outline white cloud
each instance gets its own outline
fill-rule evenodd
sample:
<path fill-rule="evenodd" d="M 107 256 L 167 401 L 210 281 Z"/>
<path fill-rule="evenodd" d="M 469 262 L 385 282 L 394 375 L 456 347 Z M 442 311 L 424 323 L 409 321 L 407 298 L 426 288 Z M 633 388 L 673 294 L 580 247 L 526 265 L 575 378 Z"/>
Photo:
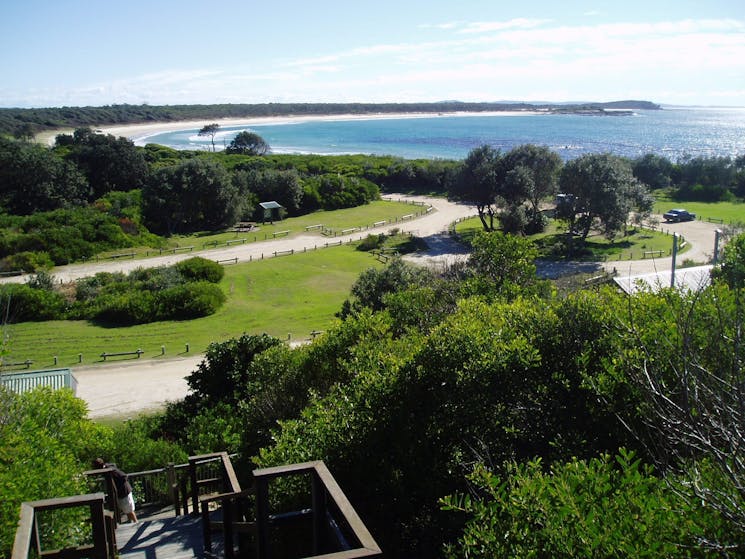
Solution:
<path fill-rule="evenodd" d="M 495 31 L 500 31 L 508 29 L 527 29 L 537 27 L 549 22 L 551 20 L 543 19 L 516 18 L 508 21 L 480 22 L 469 23 L 465 28 L 460 30 L 460 33 L 485 33 Z"/>
<path fill-rule="evenodd" d="M 697 103 L 706 98 L 745 104 L 745 21 L 733 19 L 680 20 L 645 23 L 623 22 L 606 24 L 552 25 L 550 20 L 521 18 L 498 22 L 449 22 L 425 26 L 443 31 L 436 40 L 389 43 L 358 44 L 333 52 L 307 52 L 295 59 L 276 60 L 269 57 L 253 60 L 240 67 L 150 73 L 105 83 L 95 82 L 73 89 L 54 88 L 21 92 L 0 89 L 0 105 L 17 105 L 48 106 L 52 104 L 100 104 L 115 102 L 186 103 L 292 101 L 405 101 L 453 99 L 472 100 L 588 100 L 626 97 L 625 93 L 659 102 Z"/>

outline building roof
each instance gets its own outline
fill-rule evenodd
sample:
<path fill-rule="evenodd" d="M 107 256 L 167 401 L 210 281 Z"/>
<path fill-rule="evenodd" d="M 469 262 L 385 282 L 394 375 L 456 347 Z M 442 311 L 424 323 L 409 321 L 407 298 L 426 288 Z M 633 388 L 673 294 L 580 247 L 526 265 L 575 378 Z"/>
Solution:
<path fill-rule="evenodd" d="M 620 276 L 614 277 L 614 282 L 624 291 L 629 294 L 635 293 L 641 290 L 645 290 L 658 291 L 662 289 L 671 287 L 671 269 L 662 271 L 632 276 Z M 710 272 L 713 266 L 707 265 L 703 266 L 680 268 L 676 269 L 674 286 L 678 288 L 694 291 L 699 290 L 709 285 L 710 281 Z"/>
<path fill-rule="evenodd" d="M 264 209 L 273 209 L 282 208 L 284 207 L 275 201 L 271 201 L 267 202 L 262 202 L 258 204 Z"/>

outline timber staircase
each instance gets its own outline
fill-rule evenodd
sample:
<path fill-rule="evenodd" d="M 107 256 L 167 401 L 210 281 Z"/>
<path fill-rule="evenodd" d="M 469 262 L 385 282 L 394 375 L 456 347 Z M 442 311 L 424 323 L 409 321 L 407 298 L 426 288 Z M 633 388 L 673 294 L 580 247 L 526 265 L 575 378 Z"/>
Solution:
<path fill-rule="evenodd" d="M 207 559 L 226 558 L 288 559 L 296 557 L 323 557 L 329 559 L 354 559 L 381 555 L 380 549 L 323 462 L 311 462 L 252 471 L 252 487 L 245 490 L 241 488 L 229 456 L 225 452 L 190 457 L 188 464 L 129 474 L 137 502 L 139 523 L 120 524 L 122 516 L 117 508 L 116 491 L 108 468 L 86 472 L 93 485 L 102 490 L 85 495 L 23 503 L 11 559 L 27 559 L 33 555 L 50 559 L 74 559 L 86 557 L 97 559 Z M 44 543 L 45 528 L 40 513 L 75 508 L 87 511 L 88 539 L 62 549 L 50 549 Z M 295 495 L 293 511 L 276 511 L 277 494 L 291 486 Z"/>

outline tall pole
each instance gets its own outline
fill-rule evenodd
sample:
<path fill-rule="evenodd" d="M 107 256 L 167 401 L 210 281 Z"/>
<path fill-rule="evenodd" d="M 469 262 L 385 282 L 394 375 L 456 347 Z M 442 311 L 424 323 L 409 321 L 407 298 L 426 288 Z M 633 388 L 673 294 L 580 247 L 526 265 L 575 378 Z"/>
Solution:
<path fill-rule="evenodd" d="M 673 288 L 675 287 L 675 281 L 676 261 L 678 246 L 678 234 L 674 232 L 673 236 L 672 259 L 671 274 L 670 287 Z"/>
<path fill-rule="evenodd" d="M 719 253 L 719 246 L 721 238 L 722 233 L 722 229 L 716 229 L 715 232 L 714 253 L 713 256 L 713 265 L 716 265 L 718 263 Z"/>

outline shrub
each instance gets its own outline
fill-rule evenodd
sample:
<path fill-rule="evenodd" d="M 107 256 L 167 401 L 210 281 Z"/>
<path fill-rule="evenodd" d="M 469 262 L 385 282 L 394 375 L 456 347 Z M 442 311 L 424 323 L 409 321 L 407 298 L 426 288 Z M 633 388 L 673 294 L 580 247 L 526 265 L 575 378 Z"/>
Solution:
<path fill-rule="evenodd" d="M 52 268 L 54 264 L 49 254 L 46 252 L 23 251 L 18 253 L 10 255 L 0 261 L 0 270 L 5 271 L 22 271 L 28 273 L 32 273 Z"/>
<path fill-rule="evenodd" d="M 357 247 L 357 250 L 362 251 L 368 252 L 380 248 L 384 243 L 386 238 L 386 234 L 377 235 L 371 234 L 361 241 Z"/>
<path fill-rule="evenodd" d="M 170 288 L 161 292 L 158 298 L 158 316 L 161 320 L 172 319 L 189 319 L 212 315 L 226 300 L 225 294 L 217 285 L 207 282 L 195 282 Z"/>
<path fill-rule="evenodd" d="M 141 291 L 137 290 L 103 295 L 98 298 L 93 305 L 94 309 L 92 319 L 119 324 L 138 324 L 156 321 L 157 311 L 156 293 L 148 291 Z"/>
<path fill-rule="evenodd" d="M 41 388 L 19 395 L 11 393 L 0 386 L 0 496 L 0 557 L 9 557 L 18 521 L 19 507 L 21 502 L 86 493 L 88 489 L 80 473 L 87 468 L 90 459 L 107 443 L 109 436 L 107 429 L 92 423 L 86 416 L 86 405 L 68 389 L 56 390 Z M 53 514 L 43 519 L 39 526 L 39 533 L 46 548 L 61 548 L 80 543 L 74 536 L 81 524 L 70 524 L 70 516 Z"/>
<path fill-rule="evenodd" d="M 64 316 L 66 304 L 62 296 L 58 293 L 41 289 L 35 289 L 27 285 L 17 284 L 7 284 L 0 287 L 0 300 L 3 304 L 5 315 L 9 322 L 39 321 L 58 319 Z"/>
<path fill-rule="evenodd" d="M 705 556 L 697 544 L 701 534 L 701 521 L 718 531 L 717 523 L 700 507 L 689 507 L 665 481 L 653 475 L 650 467 L 643 464 L 630 453 L 621 450 L 615 460 L 606 455 L 586 461 L 578 460 L 556 465 L 547 473 L 538 459 L 525 465 L 512 465 L 502 479 L 480 465 L 471 478 L 482 498 L 478 499 L 463 495 L 443 499 L 445 509 L 464 512 L 470 516 L 458 544 L 449 547 L 447 556 L 451 558 L 532 557 L 572 558 L 617 557 L 651 558 Z"/>
<path fill-rule="evenodd" d="M 200 257 L 195 257 L 180 262 L 175 265 L 175 269 L 188 281 L 204 281 L 212 283 L 219 283 L 224 275 L 224 268 L 220 264 L 208 259 Z"/>

